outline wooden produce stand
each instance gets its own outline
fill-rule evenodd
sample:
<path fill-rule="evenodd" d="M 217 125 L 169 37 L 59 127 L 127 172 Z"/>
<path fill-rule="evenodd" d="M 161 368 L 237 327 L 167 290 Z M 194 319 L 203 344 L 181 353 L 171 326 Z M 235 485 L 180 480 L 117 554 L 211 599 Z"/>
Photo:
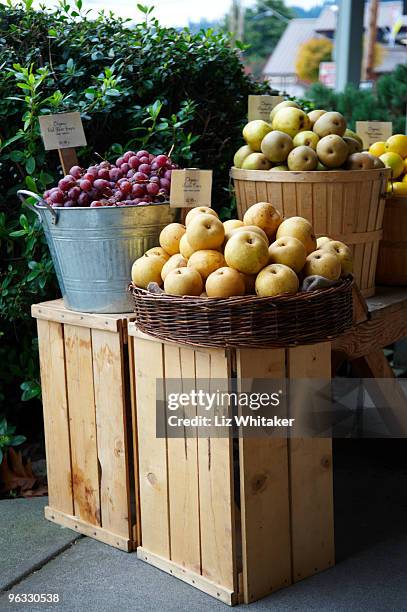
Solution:
<path fill-rule="evenodd" d="M 376 275 L 376 280 L 377 284 L 399 286 L 407 286 L 407 196 L 391 196 L 391 194 L 386 204 L 383 221 L 383 237 L 380 243 Z"/>
<path fill-rule="evenodd" d="M 137 425 L 138 465 L 142 539 L 137 551 L 139 558 L 230 605 L 255 601 L 277 590 L 334 565 L 334 543 L 331 439 L 287 439 L 267 437 L 241 438 L 234 443 L 232 437 L 221 438 L 208 433 L 206 437 L 156 438 L 156 379 L 178 379 L 181 390 L 185 380 L 197 379 L 224 381 L 260 378 L 274 379 L 291 378 L 331 378 L 331 346 L 329 342 L 289 349 L 204 349 L 161 341 L 139 332 L 134 324 L 129 324 L 129 341 L 134 360 L 132 369 L 135 392 L 135 421 Z"/>
<path fill-rule="evenodd" d="M 61 299 L 32 306 L 32 316 L 37 319 L 47 462 L 49 505 L 45 509 L 45 518 L 125 551 L 132 551 L 137 542 L 136 529 L 135 484 L 133 469 L 133 450 L 128 367 L 127 334 L 127 323 L 134 318 L 134 314 L 89 314 L 70 311 L 65 308 Z"/>

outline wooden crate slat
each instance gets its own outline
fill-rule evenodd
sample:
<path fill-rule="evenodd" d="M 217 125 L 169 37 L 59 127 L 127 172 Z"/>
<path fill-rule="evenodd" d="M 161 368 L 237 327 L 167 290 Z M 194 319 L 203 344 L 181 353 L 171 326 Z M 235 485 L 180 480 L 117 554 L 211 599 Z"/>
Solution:
<path fill-rule="evenodd" d="M 142 547 L 138 547 L 137 552 L 138 558 L 195 587 L 228 605 L 233 605 L 237 603 L 237 594 L 233 591 L 206 578 L 188 570 L 180 565 L 158 555 L 153 554 Z"/>
<path fill-rule="evenodd" d="M 244 602 L 249 603 L 267 595 L 282 587 L 288 586 L 291 582 L 291 552 L 290 515 L 288 477 L 288 451 L 287 438 L 261 437 L 239 437 L 239 444 L 243 570 L 243 584 Z M 285 379 L 285 349 L 263 350 L 238 349 L 237 354 L 237 380 L 250 379 Z M 248 391 L 246 382 L 243 390 Z"/>
<path fill-rule="evenodd" d="M 332 476 L 332 442 L 330 438 L 298 438 L 289 440 L 289 466 L 291 493 L 292 564 L 293 570 L 293 581 L 295 582 L 334 565 L 333 487 Z M 296 347 L 287 351 L 288 376 L 292 379 L 316 378 L 329 380 L 331 376 L 331 344 L 327 342 L 314 345 Z"/>
<path fill-rule="evenodd" d="M 129 530 L 131 525 L 130 509 L 127 437 L 125 406 L 125 393 L 122 366 L 121 336 L 110 332 L 92 329 L 92 338 L 93 372 L 95 396 L 98 458 L 100 466 L 100 494 L 102 525 L 105 529 L 129 538 L 130 534 Z"/>
<path fill-rule="evenodd" d="M 126 552 L 131 552 L 134 548 L 132 540 L 116 533 L 112 533 L 104 528 L 99 527 L 82 520 L 75 516 L 60 512 L 52 507 L 46 506 L 44 510 L 45 518 L 57 524 L 71 529 L 80 533 Z"/>
<path fill-rule="evenodd" d="M 143 547 L 153 553 L 171 559 L 170 545 L 167 461 L 167 442 L 165 438 L 156 438 L 156 379 L 164 379 L 163 347 L 161 343 L 153 342 L 136 337 L 134 341 L 134 352 L 136 375 L 137 420 L 138 433 L 139 479 L 141 506 L 141 518 L 142 540 Z"/>
<path fill-rule="evenodd" d="M 72 475 L 68 408 L 66 386 L 64 344 L 62 324 L 51 321 L 37 320 L 40 362 L 42 395 L 47 463 L 47 474 L 49 493 L 49 503 L 53 508 L 73 515 Z"/>
<path fill-rule="evenodd" d="M 141 543 L 141 513 L 139 479 L 139 465 L 138 442 L 137 407 L 136 406 L 136 391 L 135 368 L 135 355 L 134 342 L 131 337 L 128 346 L 128 350 L 129 368 L 128 366 L 130 400 L 131 404 L 130 408 L 131 412 L 131 440 L 133 448 L 133 479 L 130 486 L 134 493 L 135 517 L 135 524 L 133 528 L 133 539 L 136 546 Z"/>
<path fill-rule="evenodd" d="M 74 514 L 85 521 L 95 525 L 101 525 L 100 497 L 100 485 L 99 476 L 93 374 L 91 334 L 90 329 L 71 325 L 64 325 L 67 385 L 70 422 L 70 432 L 72 459 L 72 475 L 74 502 Z"/>
<path fill-rule="evenodd" d="M 168 437 L 168 476 L 171 543 L 171 560 L 183 567 L 190 569 L 199 574 L 201 570 L 199 508 L 199 484 L 196 428 L 189 428 L 184 437 L 176 438 Z M 174 345 L 164 345 L 165 365 L 165 379 L 177 379 L 177 382 L 171 380 L 171 392 L 186 393 L 195 388 L 195 361 L 193 349 L 182 348 Z M 185 406 L 183 411 L 176 410 L 173 415 L 191 417 L 196 415 L 196 406 Z"/>
<path fill-rule="evenodd" d="M 119 331 L 122 319 L 127 315 L 121 314 L 103 314 L 105 315 L 77 312 L 69 310 L 65 307 L 62 299 L 54 301 L 32 305 L 31 310 L 32 316 L 37 319 L 41 319 L 79 326 L 89 328 L 107 330 L 114 332 Z M 128 317 L 133 319 L 133 314 Z"/>
<path fill-rule="evenodd" d="M 199 484 L 200 502 L 201 545 L 202 563 L 202 575 L 216 583 L 232 591 L 237 590 L 235 548 L 233 461 L 233 441 L 231 437 L 224 438 L 216 437 L 216 431 L 213 436 L 198 439 Z M 224 381 L 220 387 L 227 391 L 229 372 L 227 357 L 222 350 L 214 350 L 209 353 L 196 350 L 195 360 L 197 381 L 203 379 L 199 387 L 206 391 L 215 391 L 218 385 L 209 381 L 215 380 Z"/>

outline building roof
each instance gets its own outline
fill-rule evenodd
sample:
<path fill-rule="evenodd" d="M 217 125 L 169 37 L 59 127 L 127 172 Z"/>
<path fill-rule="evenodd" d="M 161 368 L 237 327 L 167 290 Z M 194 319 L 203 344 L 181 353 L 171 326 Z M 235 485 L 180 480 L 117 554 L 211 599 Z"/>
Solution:
<path fill-rule="evenodd" d="M 295 66 L 297 51 L 298 47 L 304 42 L 315 36 L 315 25 L 318 19 L 306 18 L 291 19 L 285 30 L 263 69 L 263 73 L 267 75 L 287 75 L 296 73 Z"/>
<path fill-rule="evenodd" d="M 312 38 L 324 36 L 324 33 L 334 32 L 336 28 L 337 11 L 332 10 L 332 7 L 325 7 L 318 18 L 314 19 L 302 18 L 290 20 L 273 52 L 267 61 L 263 70 L 263 74 L 269 76 L 288 76 L 296 74 L 295 66 L 298 48 L 303 43 Z M 378 18 L 378 27 L 391 29 L 396 21 L 401 18 L 404 24 L 407 16 L 401 17 L 402 5 L 401 1 L 379 3 Z M 398 46 L 394 48 L 384 46 L 385 52 L 380 66 L 376 67 L 375 71 L 379 73 L 392 71 L 397 64 L 405 63 L 407 59 L 406 48 Z M 364 17 L 366 28 L 368 17 L 368 10 L 366 5 Z"/>

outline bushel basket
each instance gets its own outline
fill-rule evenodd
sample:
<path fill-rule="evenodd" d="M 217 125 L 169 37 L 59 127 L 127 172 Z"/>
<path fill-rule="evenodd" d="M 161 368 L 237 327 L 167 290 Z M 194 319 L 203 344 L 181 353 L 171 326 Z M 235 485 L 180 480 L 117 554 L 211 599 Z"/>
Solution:
<path fill-rule="evenodd" d="M 382 226 L 386 194 L 386 185 L 391 172 L 389 168 L 367 170 L 341 171 L 266 171 L 244 170 L 233 167 L 230 172 L 234 184 L 237 206 L 238 218 L 242 219 L 247 209 L 256 202 L 267 201 L 274 205 L 285 217 L 300 216 L 307 218 L 312 223 L 316 236 L 328 236 L 346 243 L 352 250 L 354 265 L 354 277 L 364 297 L 373 296 L 375 291 L 375 276 L 379 242 L 382 236 Z"/>
<path fill-rule="evenodd" d="M 273 297 L 244 296 L 227 298 L 183 297 L 151 293 L 134 285 L 129 285 L 135 302 L 136 325 L 140 331 L 163 340 L 203 347 L 251 347 L 256 348 L 285 347 L 325 341 L 340 335 L 352 325 L 352 294 L 353 278 L 349 277 L 335 287 L 308 292 L 300 292 L 295 295 L 284 295 Z"/>

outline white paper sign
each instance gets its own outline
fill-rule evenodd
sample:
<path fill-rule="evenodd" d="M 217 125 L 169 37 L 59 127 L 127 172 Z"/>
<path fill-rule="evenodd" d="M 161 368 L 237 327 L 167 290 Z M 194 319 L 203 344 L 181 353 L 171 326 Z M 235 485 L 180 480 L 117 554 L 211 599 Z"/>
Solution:
<path fill-rule="evenodd" d="M 267 122 L 271 121 L 270 120 L 270 113 L 273 108 L 278 104 L 284 100 L 284 96 L 260 95 L 248 95 L 248 121 L 257 120 L 261 119 Z"/>
<path fill-rule="evenodd" d="M 87 144 L 83 128 L 81 117 L 79 112 L 72 112 L 70 113 L 62 113 L 40 116 L 39 120 L 41 135 L 43 139 L 45 149 L 50 150 L 79 147 Z"/>
<path fill-rule="evenodd" d="M 374 143 L 380 141 L 386 141 L 392 134 L 392 122 L 364 121 L 356 121 L 356 132 L 362 139 L 364 148 L 367 149 Z"/>
<path fill-rule="evenodd" d="M 171 176 L 170 206 L 177 208 L 192 208 L 200 206 L 211 206 L 212 174 L 212 170 L 201 170 L 194 168 L 189 168 L 182 170 L 173 170 Z"/>

